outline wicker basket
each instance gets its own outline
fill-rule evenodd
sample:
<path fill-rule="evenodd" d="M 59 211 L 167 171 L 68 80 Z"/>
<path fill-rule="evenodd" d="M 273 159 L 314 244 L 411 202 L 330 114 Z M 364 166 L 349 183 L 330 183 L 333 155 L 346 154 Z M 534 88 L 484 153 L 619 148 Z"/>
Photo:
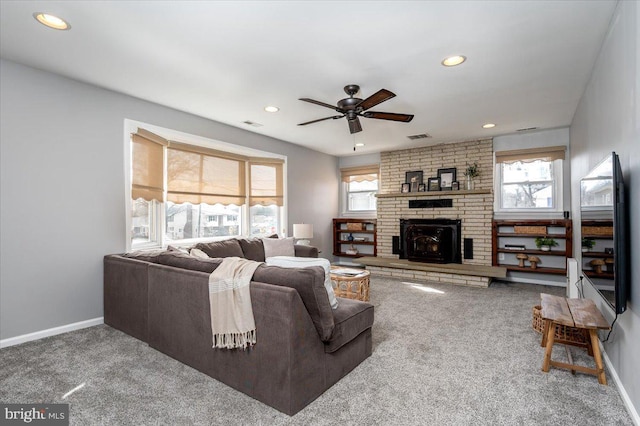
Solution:
<path fill-rule="evenodd" d="M 347 223 L 346 224 L 346 229 L 350 231 L 360 231 L 364 229 L 364 224 L 362 223 L 353 223 L 349 222 Z"/>
<path fill-rule="evenodd" d="M 583 226 L 582 229 L 582 235 L 603 236 L 613 236 L 613 226 Z"/>
<path fill-rule="evenodd" d="M 514 225 L 514 233 L 519 234 L 529 234 L 544 235 L 548 232 L 546 226 L 542 226 L 520 225 Z"/>
<path fill-rule="evenodd" d="M 588 341 L 587 338 L 586 330 L 559 324 L 556 325 L 554 340 L 557 340 L 571 342 L 586 345 Z M 544 330 L 544 321 L 541 316 L 541 306 L 537 305 L 533 307 L 533 317 L 532 326 L 535 331 L 542 334 Z"/>

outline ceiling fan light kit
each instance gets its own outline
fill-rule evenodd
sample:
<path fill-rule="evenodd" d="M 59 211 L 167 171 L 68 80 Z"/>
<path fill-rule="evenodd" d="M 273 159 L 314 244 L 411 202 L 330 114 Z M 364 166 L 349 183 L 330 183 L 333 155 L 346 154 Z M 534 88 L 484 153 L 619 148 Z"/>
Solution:
<path fill-rule="evenodd" d="M 357 98 L 353 96 L 358 93 L 360 89 L 359 85 L 351 84 L 344 87 L 344 91 L 350 97 L 339 100 L 335 106 L 319 101 L 307 98 L 300 98 L 299 100 L 329 108 L 341 114 L 314 120 L 298 124 L 302 126 L 322 121 L 332 119 L 347 118 L 349 129 L 351 134 L 361 132 L 362 128 L 359 117 L 378 119 L 402 122 L 409 122 L 413 119 L 413 115 L 394 113 L 371 111 L 367 111 L 371 108 L 396 96 L 395 94 L 388 90 L 382 89 L 365 99 Z"/>

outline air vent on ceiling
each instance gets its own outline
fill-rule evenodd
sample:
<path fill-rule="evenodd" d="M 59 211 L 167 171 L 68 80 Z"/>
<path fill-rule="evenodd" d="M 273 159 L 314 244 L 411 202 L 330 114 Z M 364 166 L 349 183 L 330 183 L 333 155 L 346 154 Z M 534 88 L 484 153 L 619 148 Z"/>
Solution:
<path fill-rule="evenodd" d="M 431 135 L 424 133 L 422 134 L 420 134 L 407 136 L 408 139 L 413 140 L 428 138 L 431 138 Z"/>
<path fill-rule="evenodd" d="M 522 132 L 529 131 L 537 129 L 537 127 L 528 127 L 530 128 L 524 128 L 518 129 L 515 131 L 519 132 Z"/>
<path fill-rule="evenodd" d="M 249 126 L 258 127 L 262 127 L 263 125 L 259 123 L 250 121 L 251 120 L 245 120 L 247 121 L 243 121 L 243 123 L 249 125 Z"/>

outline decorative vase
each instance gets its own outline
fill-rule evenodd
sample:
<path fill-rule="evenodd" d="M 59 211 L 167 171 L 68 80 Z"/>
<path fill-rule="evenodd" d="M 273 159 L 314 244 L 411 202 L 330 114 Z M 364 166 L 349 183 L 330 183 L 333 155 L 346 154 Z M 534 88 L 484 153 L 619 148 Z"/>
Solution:
<path fill-rule="evenodd" d="M 467 176 L 466 185 L 466 189 L 469 190 L 474 190 L 475 188 L 475 182 L 471 176 Z"/>
<path fill-rule="evenodd" d="M 348 237 L 347 238 L 348 241 L 353 242 L 354 240 L 354 236 L 350 233 Z"/>
<path fill-rule="evenodd" d="M 550 246 L 546 245 L 542 245 L 540 248 L 540 250 L 545 251 L 550 251 Z"/>

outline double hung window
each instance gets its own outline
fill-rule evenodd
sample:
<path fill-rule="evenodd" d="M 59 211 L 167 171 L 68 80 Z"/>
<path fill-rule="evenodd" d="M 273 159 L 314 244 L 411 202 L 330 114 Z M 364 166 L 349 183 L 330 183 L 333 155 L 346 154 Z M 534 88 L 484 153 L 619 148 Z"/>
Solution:
<path fill-rule="evenodd" d="M 341 174 L 345 197 L 345 213 L 375 212 L 377 205 L 377 200 L 376 195 L 379 188 L 379 165 L 373 165 L 371 166 L 364 166 L 341 169 Z"/>

